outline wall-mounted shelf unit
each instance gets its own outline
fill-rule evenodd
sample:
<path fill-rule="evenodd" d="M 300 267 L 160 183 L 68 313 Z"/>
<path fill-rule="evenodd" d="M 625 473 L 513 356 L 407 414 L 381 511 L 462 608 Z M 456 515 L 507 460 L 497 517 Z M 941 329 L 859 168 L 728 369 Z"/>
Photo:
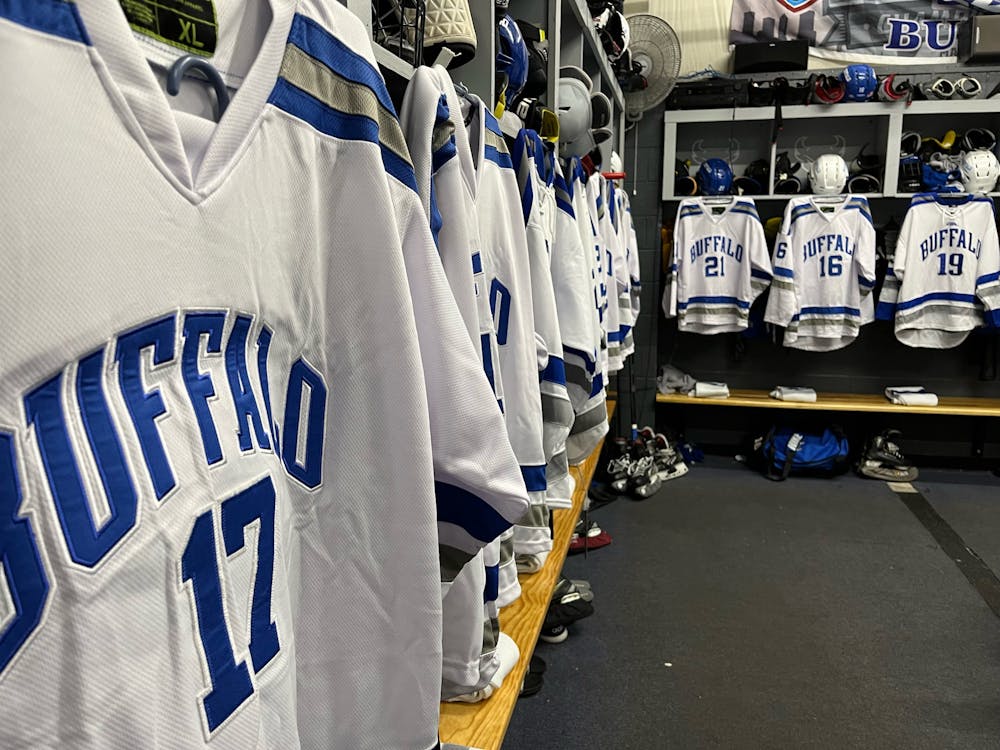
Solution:
<path fill-rule="evenodd" d="M 884 157 L 883 192 L 866 196 L 870 199 L 909 199 L 915 193 L 897 191 L 901 133 L 913 130 L 925 136 L 941 137 L 948 129 L 962 130 L 969 127 L 985 127 L 997 133 L 1000 126 L 1000 106 L 993 100 L 948 100 L 890 104 L 878 102 L 791 106 L 782 107 L 783 127 L 778 133 L 776 143 L 771 143 L 775 112 L 773 107 L 707 109 L 703 110 L 669 110 L 665 112 L 662 199 L 666 201 L 682 198 L 674 193 L 674 160 L 689 160 L 695 165 L 710 157 L 723 158 L 732 165 L 735 174 L 740 175 L 751 161 L 762 158 L 769 159 L 771 178 L 767 194 L 753 197 L 759 200 L 786 199 L 790 196 L 773 193 L 773 178 L 776 156 L 787 151 L 793 161 L 804 161 L 830 151 L 840 151 L 849 164 L 863 148 Z"/>

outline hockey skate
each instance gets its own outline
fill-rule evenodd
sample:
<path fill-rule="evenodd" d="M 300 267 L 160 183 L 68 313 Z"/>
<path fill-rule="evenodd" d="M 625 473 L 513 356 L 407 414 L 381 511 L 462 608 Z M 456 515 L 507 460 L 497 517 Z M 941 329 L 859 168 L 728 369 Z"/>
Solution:
<path fill-rule="evenodd" d="M 688 467 L 684 462 L 682 458 L 663 433 L 655 433 L 651 427 L 645 426 L 639 432 L 640 437 L 652 453 L 659 479 L 663 482 L 680 477 L 688 472 Z"/>
<path fill-rule="evenodd" d="M 653 446 L 647 443 L 640 437 L 632 445 L 632 461 L 630 465 L 626 485 L 627 491 L 637 499 L 646 499 L 660 490 L 662 484 L 655 458 Z"/>
<path fill-rule="evenodd" d="M 917 468 L 908 463 L 898 447 L 898 440 L 901 434 L 898 430 L 889 429 L 875 436 L 868 442 L 863 455 L 856 467 L 857 472 L 861 475 L 870 478 L 887 481 L 902 482 L 911 482 L 916 480 L 918 476 Z"/>
<path fill-rule="evenodd" d="M 625 438 L 619 437 L 614 440 L 613 457 L 608 461 L 607 472 L 611 489 L 615 492 L 621 494 L 626 491 L 632 462 L 632 457 L 628 442 Z"/>

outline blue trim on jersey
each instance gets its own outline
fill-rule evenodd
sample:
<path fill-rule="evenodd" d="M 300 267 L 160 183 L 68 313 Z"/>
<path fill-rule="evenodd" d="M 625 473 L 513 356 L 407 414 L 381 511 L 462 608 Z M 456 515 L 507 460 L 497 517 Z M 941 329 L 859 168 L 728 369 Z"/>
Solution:
<path fill-rule="evenodd" d="M 704 212 L 700 210 L 686 210 L 681 212 L 679 216 L 680 219 L 686 218 L 694 216 L 702 215 Z"/>
<path fill-rule="evenodd" d="M 860 317 L 860 310 L 856 308 L 841 306 L 832 306 L 828 307 L 816 306 L 811 307 L 803 307 L 798 315 L 792 319 L 796 319 L 802 315 L 848 315 L 854 317 Z"/>
<path fill-rule="evenodd" d="M 764 271 L 757 269 L 751 268 L 751 277 L 767 281 L 771 280 L 772 275 Z"/>
<path fill-rule="evenodd" d="M 758 212 L 754 209 L 748 210 L 741 208 L 737 206 L 730 209 L 730 214 L 743 214 L 751 216 L 759 221 L 759 216 Z"/>
<path fill-rule="evenodd" d="M 503 137 L 503 134 L 498 121 L 489 109 L 484 106 L 481 111 L 484 113 L 484 124 L 486 128 L 498 136 Z"/>
<path fill-rule="evenodd" d="M 731 296 L 697 296 L 691 297 L 686 301 L 678 303 L 679 309 L 686 309 L 688 305 L 695 303 L 714 304 L 733 304 L 742 309 L 749 309 L 751 303 Z"/>
<path fill-rule="evenodd" d="M 5 18 L 16 24 L 41 32 L 91 46 L 91 41 L 77 9 L 75 3 L 58 0 L 0 0 L 0 18 Z M 5 75 L 12 75 L 11 71 L 6 71 Z"/>
<path fill-rule="evenodd" d="M 896 275 L 893 268 L 891 267 L 886 270 L 886 277 L 889 277 L 896 278 Z"/>
<path fill-rule="evenodd" d="M 864 207 L 857 205 L 848 205 L 845 210 L 855 210 L 859 212 L 868 222 L 874 226 L 873 220 L 871 214 Z"/>
<path fill-rule="evenodd" d="M 492 392 L 496 395 L 495 375 L 493 367 L 492 352 L 492 345 L 489 333 L 485 333 L 481 335 L 481 351 L 484 371 L 488 379 Z"/>
<path fill-rule="evenodd" d="M 792 269 L 780 267 L 776 267 L 773 269 L 775 277 L 776 276 L 793 279 L 794 277 L 794 272 Z"/>
<path fill-rule="evenodd" d="M 554 184 L 557 191 L 561 190 L 565 192 L 571 201 L 574 195 L 572 179 L 568 182 L 562 174 L 556 174 L 554 178 Z"/>
<path fill-rule="evenodd" d="M 443 226 L 443 219 L 437 204 L 436 197 L 435 181 L 432 178 L 430 182 L 429 213 L 429 223 L 435 247 L 439 249 L 439 237 L 440 231 Z"/>
<path fill-rule="evenodd" d="M 495 147 L 487 144 L 484 148 L 484 155 L 486 159 L 495 163 L 503 168 L 513 169 L 513 164 L 509 154 L 501 152 Z"/>
<path fill-rule="evenodd" d="M 520 469 L 528 492 L 545 492 L 547 488 L 546 471 L 545 465 L 531 466 L 533 465 L 521 465 Z"/>
<path fill-rule="evenodd" d="M 533 190 L 530 178 L 526 179 L 521 197 L 521 203 L 523 216 L 525 224 L 528 222 L 533 204 Z"/>
<path fill-rule="evenodd" d="M 565 365 L 563 359 L 550 354 L 546 368 L 541 373 L 541 379 L 555 384 L 565 386 L 566 382 Z"/>
<path fill-rule="evenodd" d="M 860 285 L 866 288 L 870 289 L 874 288 L 876 282 L 874 279 L 870 279 L 870 280 L 860 276 L 858 276 L 858 281 Z"/>
<path fill-rule="evenodd" d="M 897 303 L 898 310 L 907 310 L 921 305 L 927 302 L 938 301 L 948 301 L 961 302 L 974 304 L 977 298 L 973 295 L 950 292 L 934 292 L 903 302 Z"/>
<path fill-rule="evenodd" d="M 478 274 L 483 272 L 482 262 L 481 255 L 478 251 L 472 254 L 472 263 L 474 274 Z"/>
<path fill-rule="evenodd" d="M 298 13 L 294 15 L 289 35 L 289 41 L 342 77 L 350 81 L 364 85 L 371 89 L 382 106 L 395 116 L 397 114 L 380 73 L 370 62 L 356 53 L 312 19 Z"/>
<path fill-rule="evenodd" d="M 484 590 L 484 603 L 498 600 L 499 596 L 499 564 L 493 565 L 485 566 L 485 570 L 486 576 Z"/>
<path fill-rule="evenodd" d="M 435 480 L 436 509 L 438 523 L 450 523 L 460 527 L 476 539 L 485 543 L 490 542 L 513 525 L 489 504 L 474 494 L 464 489 L 448 483 Z"/>
<path fill-rule="evenodd" d="M 620 343 L 622 340 L 622 336 L 621 329 L 615 331 L 609 331 L 607 335 L 607 339 L 609 343 L 613 342 L 616 343 Z"/>
<path fill-rule="evenodd" d="M 894 316 L 896 306 L 895 303 L 891 303 L 886 301 L 880 301 L 876 307 L 876 311 L 875 316 L 877 320 L 892 320 Z"/>
<path fill-rule="evenodd" d="M 432 154 L 432 172 L 437 173 L 449 160 L 457 155 L 457 150 L 454 136 L 452 136 L 447 143 L 443 145 Z"/>
<path fill-rule="evenodd" d="M 594 378 L 590 395 L 591 399 L 601 393 L 604 388 L 604 378 L 603 373 L 598 373 Z"/>
<path fill-rule="evenodd" d="M 563 348 L 565 354 L 569 354 L 583 360 L 586 369 L 592 376 L 596 368 L 596 359 L 592 353 L 585 352 L 576 348 L 564 345 Z"/>
<path fill-rule="evenodd" d="M 572 205 L 568 202 L 557 196 L 556 201 L 557 208 L 563 211 L 571 218 L 575 219 L 575 213 Z"/>
<path fill-rule="evenodd" d="M 411 165 L 380 142 L 378 124 L 373 120 L 365 116 L 348 114 L 335 110 L 283 79 L 279 77 L 268 99 L 269 103 L 308 123 L 320 132 L 335 137 L 348 140 L 366 141 L 380 146 L 383 165 L 387 172 L 414 191 L 418 192 L 415 176 Z"/>
<path fill-rule="evenodd" d="M 1000 272 L 995 272 L 981 276 L 977 279 L 976 284 L 978 286 L 1000 280 Z"/>

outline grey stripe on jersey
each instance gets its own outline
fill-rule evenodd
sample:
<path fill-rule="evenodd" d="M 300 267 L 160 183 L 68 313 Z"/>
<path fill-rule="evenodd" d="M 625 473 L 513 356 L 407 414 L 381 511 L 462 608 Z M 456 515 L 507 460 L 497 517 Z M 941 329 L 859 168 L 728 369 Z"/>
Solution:
<path fill-rule="evenodd" d="M 784 290 L 791 291 L 795 291 L 795 285 L 793 282 L 785 281 L 779 277 L 775 277 L 771 284 L 772 288 L 778 288 Z"/>
<path fill-rule="evenodd" d="M 572 428 L 571 434 L 579 434 L 590 430 L 598 426 L 607 421 L 607 407 L 605 399 L 602 399 L 591 408 L 577 415 Z"/>
<path fill-rule="evenodd" d="M 938 318 L 927 328 L 936 328 L 942 316 L 952 316 L 968 320 L 972 327 L 977 327 L 982 321 L 982 314 L 970 303 L 941 303 L 943 304 L 926 305 L 918 309 L 896 312 L 896 319 L 897 325 L 904 322 L 907 326 L 916 324 L 925 318 Z"/>
<path fill-rule="evenodd" d="M 583 391 L 586 396 L 589 396 L 592 385 L 592 379 L 586 367 L 564 360 L 567 385 L 572 385 Z"/>
<path fill-rule="evenodd" d="M 367 117 L 377 123 L 381 143 L 409 165 L 409 154 L 401 128 L 395 115 L 382 106 L 374 92 L 366 86 L 343 78 L 293 44 L 288 44 L 279 74 L 291 83 L 337 111 Z"/>
<path fill-rule="evenodd" d="M 441 573 L 441 578 L 442 582 L 450 582 L 454 581 L 463 568 L 474 556 L 463 551 L 443 544 L 438 544 Z"/>
<path fill-rule="evenodd" d="M 502 153 L 509 154 L 509 150 L 503 137 L 498 135 L 487 128 L 484 128 L 484 144 L 492 146 Z"/>
<path fill-rule="evenodd" d="M 542 393 L 541 399 L 543 418 L 543 422 L 569 426 L 574 422 L 574 411 L 572 405 L 567 398 L 562 398 L 546 393 Z"/>
<path fill-rule="evenodd" d="M 437 121 L 434 126 L 432 133 L 432 153 L 436 153 L 440 149 L 448 143 L 453 136 L 455 131 L 455 127 L 451 120 Z"/>

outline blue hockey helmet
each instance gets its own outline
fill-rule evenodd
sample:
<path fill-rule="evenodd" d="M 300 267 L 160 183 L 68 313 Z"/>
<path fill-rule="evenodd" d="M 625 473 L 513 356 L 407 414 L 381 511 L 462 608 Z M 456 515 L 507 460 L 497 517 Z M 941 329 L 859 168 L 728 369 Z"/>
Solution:
<path fill-rule="evenodd" d="M 703 195 L 725 195 L 731 192 L 734 179 L 733 171 L 727 162 L 718 158 L 710 158 L 703 162 L 698 169 L 697 176 L 698 184 Z"/>
<path fill-rule="evenodd" d="M 508 15 L 504 15 L 498 25 L 498 36 L 499 40 L 496 58 L 496 72 L 506 74 L 508 79 L 506 98 L 508 105 L 516 101 L 520 95 L 528 79 L 529 67 L 529 55 L 526 43 L 516 22 Z"/>
<path fill-rule="evenodd" d="M 879 82 L 874 69 L 871 65 L 863 64 L 853 64 L 846 67 L 840 76 L 845 88 L 844 101 L 861 102 L 870 100 L 879 89 Z"/>

